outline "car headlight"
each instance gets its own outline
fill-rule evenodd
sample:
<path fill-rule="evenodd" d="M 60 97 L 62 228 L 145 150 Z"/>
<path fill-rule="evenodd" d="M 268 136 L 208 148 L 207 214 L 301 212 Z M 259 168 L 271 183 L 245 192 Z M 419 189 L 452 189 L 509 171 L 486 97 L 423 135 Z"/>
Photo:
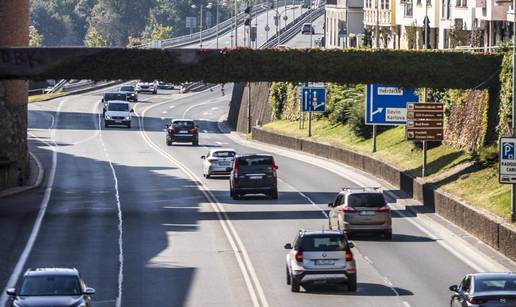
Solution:
<path fill-rule="evenodd" d="M 128 116 L 124 118 L 126 119 L 124 120 L 128 120 L 132 119 Z"/>

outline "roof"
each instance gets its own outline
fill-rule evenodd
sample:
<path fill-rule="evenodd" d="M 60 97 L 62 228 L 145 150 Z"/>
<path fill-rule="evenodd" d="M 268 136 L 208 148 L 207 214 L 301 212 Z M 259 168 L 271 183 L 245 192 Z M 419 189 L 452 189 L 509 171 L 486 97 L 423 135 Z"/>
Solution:
<path fill-rule="evenodd" d="M 38 276 L 55 275 L 59 275 L 74 276 L 78 275 L 78 271 L 76 269 L 72 268 L 38 268 L 34 269 L 30 269 L 24 274 L 27 276 Z"/>
<path fill-rule="evenodd" d="M 469 275 L 476 277 L 474 278 L 481 278 L 479 279 L 488 278 L 494 278 L 507 277 L 511 277 L 516 278 L 516 273 L 512 272 L 490 272 L 486 273 L 473 273 Z"/>
<path fill-rule="evenodd" d="M 182 121 L 194 121 L 193 119 L 181 118 L 179 119 L 172 119 L 171 122 Z"/>
<path fill-rule="evenodd" d="M 342 235 L 342 232 L 339 230 L 326 230 L 322 229 L 324 230 L 300 230 L 301 233 L 303 233 L 303 235 L 309 235 L 307 236 L 314 235 L 328 234 L 335 235 Z"/>
<path fill-rule="evenodd" d="M 348 194 L 368 194 L 373 193 L 382 194 L 382 191 L 380 187 L 343 187 L 341 193 Z"/>
<path fill-rule="evenodd" d="M 261 154 L 255 153 L 251 153 L 249 154 L 239 154 L 235 157 L 244 157 L 255 156 L 268 157 L 272 157 L 272 155 L 270 154 Z"/>
<path fill-rule="evenodd" d="M 110 100 L 109 99 L 108 104 L 113 103 L 120 103 L 129 104 L 129 102 L 124 100 Z"/>
<path fill-rule="evenodd" d="M 211 153 L 215 152 L 224 151 L 231 151 L 236 152 L 236 150 L 232 148 L 214 148 L 216 149 L 211 149 L 210 151 Z"/>

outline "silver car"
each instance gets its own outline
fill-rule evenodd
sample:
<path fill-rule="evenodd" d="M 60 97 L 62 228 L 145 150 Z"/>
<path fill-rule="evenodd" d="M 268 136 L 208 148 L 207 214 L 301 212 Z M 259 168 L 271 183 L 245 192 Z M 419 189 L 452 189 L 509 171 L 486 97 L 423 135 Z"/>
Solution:
<path fill-rule="evenodd" d="M 300 292 L 300 286 L 312 283 L 346 283 L 349 291 L 356 291 L 357 287 L 357 275 L 355 259 L 351 250 L 354 246 L 352 242 L 348 242 L 346 235 L 339 231 L 330 230 L 310 231 L 300 230 L 293 243 L 287 243 L 284 248 L 290 250 L 286 257 L 286 283 L 291 286 L 291 292 Z"/>
<path fill-rule="evenodd" d="M 227 148 L 211 149 L 207 155 L 200 156 L 203 161 L 203 175 L 205 178 L 209 178 L 213 175 L 223 175 L 228 176 L 232 170 L 234 157 L 236 156 L 236 151 L 233 149 Z"/>
<path fill-rule="evenodd" d="M 379 188 L 344 188 L 337 196 L 334 202 L 327 204 L 330 208 L 330 227 L 344 231 L 350 239 L 353 234 L 368 232 L 382 233 L 387 240 L 392 239 L 392 220 L 390 208 L 385 200 L 381 191 Z"/>
<path fill-rule="evenodd" d="M 449 289 L 453 292 L 450 303 L 451 307 L 516 307 L 516 273 L 474 273 L 465 276 L 459 285 L 450 286 Z"/>

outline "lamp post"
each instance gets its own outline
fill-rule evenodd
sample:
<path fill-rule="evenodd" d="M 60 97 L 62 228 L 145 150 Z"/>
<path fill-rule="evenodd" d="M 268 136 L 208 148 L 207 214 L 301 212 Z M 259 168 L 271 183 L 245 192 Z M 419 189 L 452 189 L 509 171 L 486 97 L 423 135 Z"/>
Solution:
<path fill-rule="evenodd" d="M 202 48 L 202 39 L 203 21 L 203 5 L 200 5 L 200 23 L 199 40 L 199 47 Z M 210 1 L 206 6 L 207 9 L 211 9 L 212 5 L 212 4 Z M 191 5 L 192 9 L 196 9 L 198 7 L 194 4 Z"/>
<path fill-rule="evenodd" d="M 234 34 L 235 40 L 235 47 L 238 47 L 238 21 L 237 17 L 238 13 L 238 9 L 237 0 L 234 0 L 234 18 L 235 36 Z"/>

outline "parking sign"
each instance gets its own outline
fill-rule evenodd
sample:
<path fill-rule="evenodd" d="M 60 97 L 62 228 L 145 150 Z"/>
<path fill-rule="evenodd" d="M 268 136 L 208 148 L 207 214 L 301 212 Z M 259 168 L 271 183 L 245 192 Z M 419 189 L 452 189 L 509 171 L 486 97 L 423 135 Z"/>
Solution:
<path fill-rule="evenodd" d="M 516 138 L 512 137 L 503 137 L 500 139 L 500 143 L 499 176 L 499 182 L 503 184 L 516 184 L 516 158 L 515 154 L 516 142 Z"/>

